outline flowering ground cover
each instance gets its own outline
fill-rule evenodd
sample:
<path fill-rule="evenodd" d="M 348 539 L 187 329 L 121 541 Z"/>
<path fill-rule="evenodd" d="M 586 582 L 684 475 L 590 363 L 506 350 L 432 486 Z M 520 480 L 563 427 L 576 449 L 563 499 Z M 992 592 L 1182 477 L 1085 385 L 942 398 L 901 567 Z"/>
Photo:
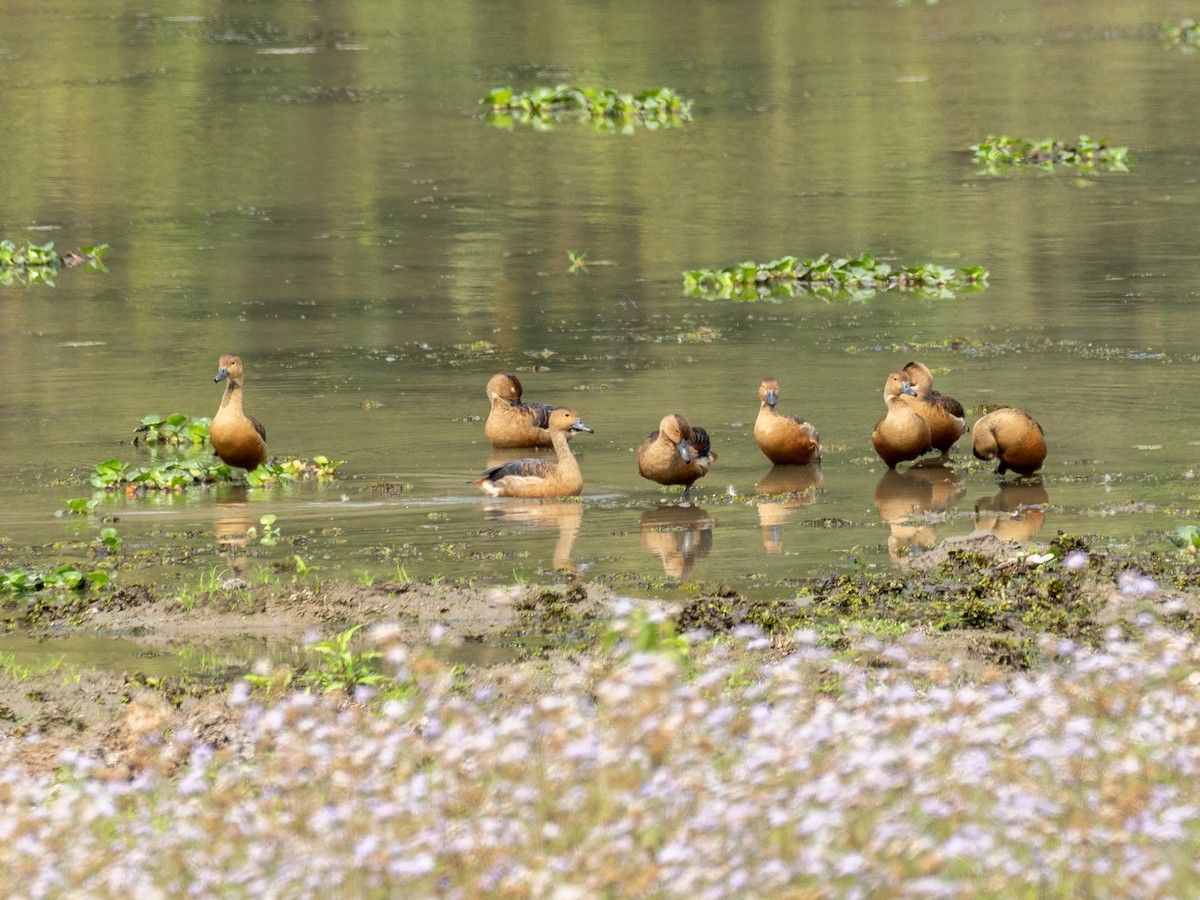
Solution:
<path fill-rule="evenodd" d="M 490 666 L 460 666 L 439 642 L 462 633 L 454 627 L 387 623 L 362 629 L 352 663 L 372 659 L 383 678 L 329 689 L 287 667 L 261 670 L 185 699 L 159 685 L 81 674 L 78 694 L 111 694 L 115 701 L 73 731 L 12 714 L 18 693 L 50 692 L 47 677 L 0 675 L 0 698 L 14 723 L 0 739 L 0 867 L 14 896 L 686 896 L 1185 896 L 1197 878 L 1196 837 L 1200 830 L 1200 645 L 1192 630 L 1196 597 L 1192 560 L 1160 557 L 1158 569 L 1075 549 L 1060 555 L 1027 552 L 983 566 L 977 574 L 999 592 L 1017 591 L 1007 569 L 1046 569 L 1078 612 L 1065 625 L 1078 626 L 1089 597 L 1094 615 L 1073 639 L 1047 625 L 1018 657 L 977 652 L 993 645 L 959 622 L 883 629 L 878 618 L 845 617 L 842 627 L 762 627 L 734 621 L 727 630 L 681 631 L 685 608 L 560 592 L 554 596 L 600 619 L 595 642 Z M 546 606 L 554 592 L 529 587 L 512 595 L 510 617 Z M 1013 603 L 993 625 L 1021 632 L 1023 608 Z M 967 593 L 979 584 L 952 567 L 945 571 Z M 845 602 L 847 585 L 834 579 L 828 595 Z M 378 619 L 406 619 L 395 606 Z M 427 593 L 445 605 L 445 587 Z"/>

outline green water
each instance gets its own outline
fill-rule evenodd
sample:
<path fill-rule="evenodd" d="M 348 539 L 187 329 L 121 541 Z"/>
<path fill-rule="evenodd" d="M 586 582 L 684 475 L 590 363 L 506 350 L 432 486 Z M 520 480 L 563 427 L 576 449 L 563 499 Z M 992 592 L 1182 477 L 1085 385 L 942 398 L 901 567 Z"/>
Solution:
<path fill-rule="evenodd" d="M 212 568 L 261 567 L 299 553 L 328 577 L 447 576 L 502 582 L 562 567 L 632 585 L 648 573 L 743 587 L 859 561 L 885 563 L 905 540 L 919 549 L 973 529 L 1000 489 L 982 470 L 937 486 L 888 477 L 869 446 L 886 373 L 920 357 L 968 408 L 1005 402 L 1026 408 L 1044 425 L 1051 450 L 1028 536 L 1048 539 L 1060 530 L 1138 546 L 1200 513 L 1193 471 L 1199 439 L 1189 409 L 1200 368 L 1195 336 L 1200 202 L 1200 57 L 1164 47 L 1156 25 L 1191 13 L 1186 4 L 1046 3 L 778 3 L 209 3 L 188 12 L 153 2 L 132 13 L 6 3 L 0 47 L 0 112 L 6 123 L 2 237 L 55 241 L 60 249 L 107 242 L 109 273 L 62 272 L 56 287 L 0 288 L 0 344 L 7 366 L 0 434 L 0 565 L 85 561 L 102 524 L 112 524 L 139 560 L 116 579 L 190 585 Z M 266 424 L 272 454 L 345 459 L 335 484 L 245 491 L 226 487 L 131 500 L 107 497 L 90 520 L 56 518 L 66 498 L 90 495 L 89 469 L 104 458 L 144 461 L 148 451 L 129 442 L 147 412 L 213 415 L 220 397 L 215 360 L 230 351 L 247 361 L 246 409 Z M 684 297 L 681 271 L 751 259 L 868 252 L 901 264 L 985 265 L 990 289 L 948 300 L 885 293 L 865 302 L 724 302 Z M 529 399 L 575 406 L 596 432 L 574 441 L 586 479 L 583 504 L 540 506 L 486 500 L 468 482 L 487 465 L 484 384 L 495 371 L 518 371 Z M 616 135 L 566 123 L 550 131 L 489 126 L 476 103 L 490 88 L 565 81 L 631 91 L 667 85 L 697 102 L 688 126 Z M 751 435 L 762 376 L 780 379 L 783 410 L 814 421 L 827 445 L 814 494 L 790 504 L 748 502 L 771 469 Z M 1037 138 L 1109 137 L 1137 154 L 1130 173 L 1017 172 L 995 178 L 978 172 L 967 147 L 994 132 Z M 668 494 L 638 476 L 633 449 L 672 410 L 709 429 L 720 458 L 686 510 L 660 510 Z M 217 541 L 274 513 L 285 542 L 231 561 Z M 895 497 L 924 514 L 897 522 Z M 587 271 L 571 272 L 567 252 L 585 252 Z"/>

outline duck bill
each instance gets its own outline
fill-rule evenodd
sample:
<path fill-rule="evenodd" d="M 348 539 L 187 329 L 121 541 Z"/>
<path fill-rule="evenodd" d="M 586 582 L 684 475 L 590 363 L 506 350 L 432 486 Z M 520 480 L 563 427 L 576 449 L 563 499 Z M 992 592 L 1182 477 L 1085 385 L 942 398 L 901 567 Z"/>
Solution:
<path fill-rule="evenodd" d="M 228 372 L 226 367 L 222 366 L 214 377 L 214 382 L 220 382 L 225 380 L 228 376 Z"/>
<path fill-rule="evenodd" d="M 915 397 L 918 396 L 916 389 L 912 385 L 911 383 L 905 383 L 901 388 L 901 392 Z"/>
<path fill-rule="evenodd" d="M 768 389 L 766 396 L 766 401 L 769 406 L 773 407 L 777 404 L 778 394 L 776 390 Z"/>
<path fill-rule="evenodd" d="M 692 461 L 692 454 L 691 449 L 686 440 L 681 440 L 676 446 L 680 456 L 684 462 L 689 463 Z"/>
<path fill-rule="evenodd" d="M 581 432 L 594 433 L 593 429 L 587 425 L 580 419 L 576 419 L 576 420 L 571 427 L 571 430 Z"/>

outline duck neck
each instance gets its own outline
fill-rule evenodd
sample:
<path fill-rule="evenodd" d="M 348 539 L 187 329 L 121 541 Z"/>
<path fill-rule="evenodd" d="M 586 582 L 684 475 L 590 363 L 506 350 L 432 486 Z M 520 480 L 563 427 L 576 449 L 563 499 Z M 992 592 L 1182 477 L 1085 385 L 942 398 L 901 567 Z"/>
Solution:
<path fill-rule="evenodd" d="M 220 406 L 220 411 L 237 414 L 242 412 L 242 387 L 241 383 L 229 378 L 224 392 Z"/>
<path fill-rule="evenodd" d="M 579 471 L 578 463 L 569 445 L 568 432 L 564 431 L 554 430 L 551 434 L 552 445 L 556 453 L 557 461 L 560 469 Z"/>

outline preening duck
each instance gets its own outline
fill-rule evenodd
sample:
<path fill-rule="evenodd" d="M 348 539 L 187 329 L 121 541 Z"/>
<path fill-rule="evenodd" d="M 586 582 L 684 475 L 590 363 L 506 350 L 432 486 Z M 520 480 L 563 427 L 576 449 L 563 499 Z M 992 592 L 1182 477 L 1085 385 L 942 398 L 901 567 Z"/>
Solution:
<path fill-rule="evenodd" d="M 1039 423 L 1022 410 L 1011 407 L 1002 407 L 986 414 L 976 422 L 973 431 L 973 455 L 982 460 L 998 459 L 996 473 L 1002 475 L 1010 469 L 1024 476 L 1033 475 L 1042 465 L 1047 454 L 1047 447 L 1043 430 Z"/>
<path fill-rule="evenodd" d="M 552 436 L 549 427 L 550 416 L 555 407 L 546 403 L 526 402 L 521 401 L 523 389 L 520 381 L 514 374 L 502 373 L 494 375 L 489 381 L 486 390 L 490 403 L 490 409 L 485 425 L 485 436 L 493 447 L 500 449 L 509 448 L 547 448 L 552 446 Z"/>
<path fill-rule="evenodd" d="M 637 449 L 638 471 L 643 477 L 664 485 L 685 485 L 685 497 L 695 481 L 705 476 L 718 456 L 712 450 L 709 435 L 704 428 L 691 425 L 685 417 L 679 414 L 669 414 L 663 418 L 658 429 L 650 434 Z"/>

